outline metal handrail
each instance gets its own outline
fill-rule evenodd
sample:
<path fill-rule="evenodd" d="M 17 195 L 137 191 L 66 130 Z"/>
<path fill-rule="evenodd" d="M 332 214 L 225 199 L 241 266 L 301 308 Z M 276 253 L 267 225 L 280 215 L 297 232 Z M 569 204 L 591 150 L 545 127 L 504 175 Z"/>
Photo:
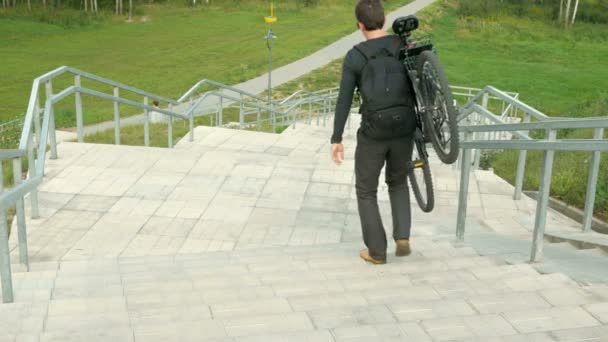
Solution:
<path fill-rule="evenodd" d="M 54 134 L 54 104 L 73 94 L 85 94 L 112 101 L 116 104 L 120 103 L 137 107 L 146 110 L 153 110 L 175 118 L 188 119 L 188 116 L 171 111 L 152 107 L 145 103 L 141 103 L 78 86 L 71 86 L 56 94 L 47 97 L 44 108 L 42 125 L 37 136 L 38 147 L 36 160 L 34 160 L 33 137 L 31 128 L 26 138 L 25 149 L 9 150 L 0 150 L 0 159 L 5 158 L 13 159 L 15 186 L 8 191 L 0 193 L 0 230 L 5 229 L 4 210 L 9 207 L 16 204 L 16 211 L 19 241 L 19 250 L 20 262 L 28 269 L 29 265 L 27 246 L 24 198 L 27 194 L 31 194 L 32 206 L 32 217 L 38 217 L 38 202 L 37 187 L 42 182 L 44 175 L 48 140 L 51 135 L 51 157 L 57 158 L 56 145 Z M 10 253 L 6 234 L 0 231 L 0 258 L 4 261 L 0 266 L 0 273 L 2 273 L 2 286 L 3 300 L 8 303 L 13 301 L 12 279 L 10 263 Z M 21 158 L 28 154 L 29 170 L 29 178 L 23 182 L 21 178 Z M 82 116 L 82 110 L 77 110 L 77 116 Z M 171 134 L 168 139 L 172 139 Z"/>
<path fill-rule="evenodd" d="M 268 102 L 268 98 L 264 98 L 258 95 L 250 93 L 241 89 L 236 88 L 213 80 L 204 79 L 199 81 L 194 85 L 179 98 L 176 102 L 182 103 L 191 98 L 194 93 L 201 87 L 208 84 L 215 86 L 219 88 L 228 90 L 259 100 Z M 277 102 L 271 101 L 272 103 L 277 104 Z"/>
<path fill-rule="evenodd" d="M 17 204 L 17 221 L 19 237 L 19 253 L 21 263 L 28 267 L 24 198 L 30 193 L 32 204 L 31 211 L 32 217 L 37 218 L 39 213 L 37 187 L 43 181 L 48 144 L 52 160 L 57 157 L 54 115 L 54 105 L 69 96 L 76 94 L 76 114 L 78 141 L 83 141 L 83 119 L 81 95 L 84 94 L 114 102 L 114 116 L 116 135 L 116 143 L 120 144 L 119 104 L 129 105 L 144 110 L 146 146 L 148 142 L 148 111 L 154 111 L 172 118 L 190 120 L 190 140 L 194 140 L 194 110 L 207 98 L 213 96 L 239 103 L 241 107 L 241 116 L 245 115 L 244 107 L 267 111 L 272 114 L 273 127 L 276 127 L 277 116 L 284 120 L 289 117 L 294 109 L 303 104 L 317 103 L 336 96 L 331 89 L 314 92 L 297 92 L 280 102 L 273 101 L 269 103 L 262 97 L 214 81 L 204 80 L 199 82 L 177 101 L 169 99 L 73 68 L 63 66 L 34 79 L 18 148 L 13 150 L 0 150 L 0 159 L 12 159 L 15 175 L 15 186 L 8 191 L 0 192 L 0 211 Z M 153 107 L 148 104 L 148 98 L 168 103 L 170 105 L 177 105 L 192 96 L 196 90 L 206 84 L 216 85 L 221 91 L 207 92 L 183 113 L 168 109 Z M 1 264 L 3 298 L 5 302 L 12 302 L 12 281 L 10 273 L 10 253 L 8 249 L 8 241 L 4 234 L 0 240 L 1 249 L 3 264 Z M 74 84 L 54 94 L 51 80 L 67 73 L 75 74 Z M 91 79 L 114 87 L 114 94 L 108 94 L 81 86 L 81 78 Z M 126 90 L 144 97 L 142 102 L 126 99 L 119 96 L 119 90 Z M 21 159 L 27 155 L 29 165 L 29 176 L 24 182 L 21 178 Z M 46 97 L 43 108 L 40 108 L 40 87 L 43 83 L 46 88 Z M 169 146 L 172 147 L 172 121 L 169 120 Z M 222 93 L 223 88 L 238 93 L 240 97 Z M 4 221 L 0 223 L 0 229 L 5 225 Z M 39 120 L 42 112 L 42 124 Z M 37 146 L 37 154 L 33 149 Z"/>
<path fill-rule="evenodd" d="M 18 149 L 3 149 L 5 150 L 0 150 L 0 161 L 9 159 L 18 158 L 24 156 L 26 153 L 26 151 Z M 0 182 L 2 181 L 0 178 Z"/>
<path fill-rule="evenodd" d="M 608 152 L 608 140 L 603 138 L 604 129 L 608 127 L 608 117 L 578 119 L 564 118 L 552 118 L 515 98 L 489 85 L 470 99 L 459 117 L 460 122 L 473 113 L 480 115 L 490 124 L 476 125 L 470 119 L 468 125 L 460 125 L 459 129 L 464 137 L 461 141 L 460 176 L 460 186 L 456 234 L 459 240 L 464 239 L 468 189 L 471 167 L 478 164 L 472 162 L 472 151 L 487 150 L 520 150 L 515 183 L 515 190 L 513 198 L 518 201 L 521 197 L 527 150 L 543 150 L 543 164 L 535 218 L 534 231 L 530 261 L 535 262 L 542 259 L 543 248 L 542 244 L 544 236 L 553 162 L 555 151 L 587 151 L 593 153 L 588 178 L 582 230 L 586 232 L 590 230 L 593 217 L 593 209 L 600 164 L 601 152 Z M 488 94 L 492 94 L 519 110 L 523 111 L 523 123 L 505 123 L 502 117 L 491 112 L 487 107 L 487 99 L 482 106 L 476 103 L 479 99 L 487 98 Z M 594 129 L 594 139 L 557 139 L 557 131 L 564 129 Z M 488 133 L 509 132 L 518 139 L 498 140 L 487 140 Z M 545 130 L 545 137 L 541 139 L 532 139 L 526 132 L 534 130 Z M 539 122 L 529 122 L 533 117 Z"/>
<path fill-rule="evenodd" d="M 488 94 L 493 96 L 503 101 L 512 105 L 538 120 L 547 120 L 552 118 L 539 111 L 507 93 L 490 86 L 487 86 L 474 96 L 462 107 L 461 113 L 456 120 L 460 122 L 474 112 L 474 104 Z"/>

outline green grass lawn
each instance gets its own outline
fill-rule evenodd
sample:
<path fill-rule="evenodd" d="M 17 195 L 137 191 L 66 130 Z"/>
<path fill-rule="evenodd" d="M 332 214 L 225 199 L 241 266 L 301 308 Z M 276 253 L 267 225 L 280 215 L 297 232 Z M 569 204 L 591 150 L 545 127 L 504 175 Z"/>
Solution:
<path fill-rule="evenodd" d="M 520 92 L 522 100 L 551 116 L 579 117 L 608 116 L 608 69 L 604 58 L 608 55 L 608 25 L 577 24 L 572 31 L 565 32 L 555 25 L 527 19 L 508 17 L 490 20 L 475 18 L 457 18 L 455 8 L 457 0 L 441 0 L 418 15 L 421 20 L 421 31 L 432 36 L 451 84 L 475 87 L 492 85 L 504 90 Z M 556 154 L 552 182 L 552 196 L 579 207 L 584 206 L 588 168 L 592 153 L 561 152 Z M 298 89 L 321 89 L 339 85 L 342 60 L 338 60 L 323 68 L 277 88 L 274 93 L 286 94 Z M 518 154 L 513 150 L 491 155 L 488 161 L 498 175 L 513 183 L 515 175 Z M 595 215 L 608 220 L 608 162 L 604 156 L 601 167 L 595 204 Z M 542 153 L 535 152 L 528 155 L 524 186 L 525 190 L 538 190 Z M 592 137 L 592 131 L 562 131 L 560 137 L 575 139 Z"/>
<path fill-rule="evenodd" d="M 577 23 L 571 31 L 565 31 L 556 25 L 523 18 L 503 17 L 491 19 L 474 17 L 465 19 L 458 18 L 451 6 L 454 2 L 450 0 L 437 5 L 444 14 L 441 19 L 432 21 L 429 25 L 451 84 L 481 87 L 490 84 L 502 89 L 519 92 L 525 102 L 552 116 L 561 116 L 606 115 L 606 107 L 595 113 L 581 113 L 582 107 L 604 102 L 608 97 L 608 69 L 604 58 L 608 55 L 608 25 Z"/>
<path fill-rule="evenodd" d="M 198 80 L 205 78 L 231 84 L 247 80 L 264 73 L 267 67 L 267 51 L 264 39 L 266 27 L 262 20 L 267 13 L 267 3 L 240 1 L 206 7 L 189 8 L 171 5 L 149 5 L 139 9 L 144 14 L 131 23 L 115 20 L 107 20 L 89 26 L 69 28 L 27 20 L 15 19 L 0 12 L 0 74 L 2 78 L 0 85 L 0 123 L 25 111 L 33 78 L 62 65 L 71 66 L 170 98 L 177 98 Z M 274 66 L 278 67 L 308 55 L 354 30 L 353 2 L 348 0 L 327 0 L 312 8 L 302 7 L 291 1 L 277 2 L 276 14 L 280 20 L 272 28 L 278 37 L 273 50 Z M 112 104 L 84 96 L 85 125 L 112 119 Z M 73 96 L 60 103 L 56 110 L 57 127 L 75 127 Z M 55 83 L 55 92 L 74 82 L 71 77 L 65 77 Z M 397 8 L 411 0 L 387 0 L 384 5 L 389 9 Z M 110 87 L 100 87 L 85 81 L 83 85 L 111 93 Z M 129 115 L 138 111 L 124 107 L 121 114 Z"/>

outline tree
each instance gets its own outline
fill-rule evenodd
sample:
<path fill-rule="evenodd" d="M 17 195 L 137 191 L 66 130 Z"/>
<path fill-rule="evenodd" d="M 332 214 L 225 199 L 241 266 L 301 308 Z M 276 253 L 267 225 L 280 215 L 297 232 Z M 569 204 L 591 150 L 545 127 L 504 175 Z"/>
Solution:
<path fill-rule="evenodd" d="M 576 0 L 576 1 L 572 17 L 571 24 L 572 25 L 573 25 L 575 21 L 578 8 L 579 2 L 579 0 Z"/>
<path fill-rule="evenodd" d="M 122 15 L 123 13 L 123 1 L 121 0 L 116 0 L 116 15 Z"/>
<path fill-rule="evenodd" d="M 560 6 L 559 11 L 558 22 L 561 22 L 562 20 L 564 11 L 563 10 L 564 4 L 564 0 L 560 0 Z"/>
<path fill-rule="evenodd" d="M 564 24 L 565 28 L 568 28 L 569 24 L 570 10 L 571 4 L 571 0 L 567 0 L 566 11 L 565 10 L 564 20 Z"/>

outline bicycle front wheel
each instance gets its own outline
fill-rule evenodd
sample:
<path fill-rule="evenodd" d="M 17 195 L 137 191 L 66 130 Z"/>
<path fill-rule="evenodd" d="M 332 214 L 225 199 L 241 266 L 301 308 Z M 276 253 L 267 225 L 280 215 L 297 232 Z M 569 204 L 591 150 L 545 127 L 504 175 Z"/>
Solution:
<path fill-rule="evenodd" d="M 419 157 L 415 150 L 412 160 L 412 164 L 408 173 L 408 177 L 416 200 L 422 211 L 427 213 L 432 211 L 434 208 L 434 193 L 431 172 L 428 160 Z"/>
<path fill-rule="evenodd" d="M 424 105 L 423 119 L 425 124 L 426 135 L 430 137 L 431 142 L 439 158 L 443 163 L 450 164 L 454 163 L 457 159 L 459 151 L 459 139 L 457 123 L 457 117 L 458 113 L 455 107 L 453 97 L 446 76 L 440 63 L 435 53 L 431 51 L 423 51 L 418 57 L 417 72 L 420 78 L 420 89 Z"/>

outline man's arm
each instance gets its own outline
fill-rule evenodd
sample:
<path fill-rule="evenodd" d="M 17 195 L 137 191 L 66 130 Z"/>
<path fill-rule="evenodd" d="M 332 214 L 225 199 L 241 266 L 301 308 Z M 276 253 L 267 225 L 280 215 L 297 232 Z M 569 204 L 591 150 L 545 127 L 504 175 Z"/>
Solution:
<path fill-rule="evenodd" d="M 346 56 L 344 61 L 341 80 L 339 94 L 336 105 L 334 123 L 334 128 L 331 140 L 331 144 L 336 144 L 341 143 L 344 129 L 352 104 L 353 96 L 357 81 L 357 72 L 353 62 L 353 49 Z"/>

